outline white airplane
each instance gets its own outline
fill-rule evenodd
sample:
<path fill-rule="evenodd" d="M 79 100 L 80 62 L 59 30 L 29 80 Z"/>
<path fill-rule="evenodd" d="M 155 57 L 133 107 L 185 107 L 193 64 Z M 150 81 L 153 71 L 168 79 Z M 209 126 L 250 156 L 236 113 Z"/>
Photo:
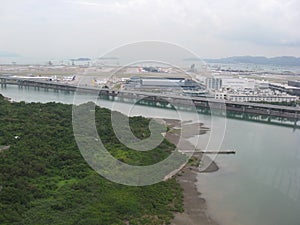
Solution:
<path fill-rule="evenodd" d="M 75 74 L 74 76 L 69 76 L 63 77 L 63 81 L 74 81 L 76 78 Z"/>
<path fill-rule="evenodd" d="M 15 78 L 25 79 L 29 79 L 44 80 L 57 80 L 56 76 L 47 77 L 45 76 L 11 76 Z"/>

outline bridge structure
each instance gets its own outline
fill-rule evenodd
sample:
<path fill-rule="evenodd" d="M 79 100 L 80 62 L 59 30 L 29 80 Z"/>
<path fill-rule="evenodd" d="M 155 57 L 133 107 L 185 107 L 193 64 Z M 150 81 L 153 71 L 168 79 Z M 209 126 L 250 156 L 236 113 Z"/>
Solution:
<path fill-rule="evenodd" d="M 47 90 L 52 89 L 56 91 L 61 91 L 87 93 L 99 95 L 99 98 L 127 103 L 131 103 L 155 107 L 185 110 L 189 111 L 195 109 L 200 113 L 209 114 L 214 114 L 231 118 L 241 119 L 268 123 L 272 122 L 277 124 L 293 126 L 299 128 L 298 122 L 300 119 L 300 107 L 295 107 L 283 106 L 268 104 L 263 104 L 247 102 L 235 102 L 231 101 L 200 97 L 192 97 L 175 94 L 167 94 L 146 92 L 134 91 L 119 91 L 108 89 L 100 89 L 96 87 L 86 86 L 78 86 L 57 82 L 32 79 L 25 79 L 14 77 L 4 76 L 0 76 L 0 81 L 1 87 L 5 87 L 8 85 L 18 85 L 19 88 L 27 88 L 32 87 L 36 89 L 43 89 Z"/>

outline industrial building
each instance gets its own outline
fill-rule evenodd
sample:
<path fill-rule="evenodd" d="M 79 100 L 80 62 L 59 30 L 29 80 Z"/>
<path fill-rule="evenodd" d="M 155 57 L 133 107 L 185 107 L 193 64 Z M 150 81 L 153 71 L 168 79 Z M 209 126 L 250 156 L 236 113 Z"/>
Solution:
<path fill-rule="evenodd" d="M 229 88 L 237 90 L 251 89 L 252 91 L 255 87 L 255 80 L 250 79 L 238 78 L 223 78 L 222 81 L 222 88 Z"/>
<path fill-rule="evenodd" d="M 292 95 L 300 96 L 300 87 L 296 86 L 299 85 L 299 82 L 295 81 L 290 81 L 289 80 L 288 85 L 281 84 L 277 83 L 270 83 L 269 85 L 270 89 L 275 90 L 282 91 L 280 92 L 285 92 Z"/>
<path fill-rule="evenodd" d="M 300 81 L 288 81 L 288 85 L 290 88 L 290 93 L 295 95 L 300 96 Z"/>
<path fill-rule="evenodd" d="M 197 90 L 202 89 L 200 84 L 191 79 L 181 78 L 170 78 L 150 77 L 143 77 L 135 76 L 130 78 L 127 82 L 126 87 L 129 88 L 133 88 L 154 89 L 169 89 L 167 88 L 176 89 L 193 90 Z"/>
<path fill-rule="evenodd" d="M 299 87 L 300 89 L 300 81 L 288 81 L 288 86 L 297 87 Z"/>
<path fill-rule="evenodd" d="M 238 90 L 250 89 L 254 89 L 255 87 L 255 80 L 249 79 L 240 78 L 226 77 L 210 77 L 206 79 L 205 83 L 208 90 L 218 90 L 224 88 L 228 88 Z"/>
<path fill-rule="evenodd" d="M 206 86 L 207 89 L 210 90 L 218 90 L 222 88 L 222 80 L 223 79 L 214 77 L 210 77 L 205 80 Z"/>
<path fill-rule="evenodd" d="M 293 96 L 286 94 L 275 94 L 255 93 L 226 93 L 223 92 L 219 93 L 215 93 L 215 99 L 221 99 L 238 102 L 294 102 L 298 100 L 298 98 L 297 96 Z"/>

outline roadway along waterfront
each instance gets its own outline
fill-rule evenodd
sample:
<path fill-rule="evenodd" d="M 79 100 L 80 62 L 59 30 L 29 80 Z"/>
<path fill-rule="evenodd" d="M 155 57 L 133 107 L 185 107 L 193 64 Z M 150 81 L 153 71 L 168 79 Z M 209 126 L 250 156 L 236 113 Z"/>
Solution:
<path fill-rule="evenodd" d="M 278 118 L 284 118 L 294 126 L 296 127 L 300 126 L 296 123 L 300 120 L 300 108 L 267 104 L 262 104 L 246 102 L 236 102 L 219 100 L 215 99 L 195 97 L 179 96 L 178 95 L 155 93 L 132 91 L 117 91 L 87 86 L 76 86 L 62 83 L 47 81 L 41 81 L 4 76 L 0 76 L 1 87 L 5 87 L 8 85 L 17 85 L 21 88 L 25 87 L 29 87 L 49 89 L 85 93 L 98 94 L 103 97 L 111 98 L 111 100 L 120 101 L 126 101 L 130 100 L 134 103 L 139 98 L 139 104 L 154 106 L 159 107 L 164 107 L 170 104 L 178 108 L 183 108 L 196 107 L 204 113 L 210 114 L 210 113 L 223 115 L 228 114 L 232 117 L 247 119 L 265 122 L 272 122 L 273 119 L 278 120 Z M 247 115 L 256 115 L 254 118 Z M 262 118 L 259 116 L 265 116 Z"/>

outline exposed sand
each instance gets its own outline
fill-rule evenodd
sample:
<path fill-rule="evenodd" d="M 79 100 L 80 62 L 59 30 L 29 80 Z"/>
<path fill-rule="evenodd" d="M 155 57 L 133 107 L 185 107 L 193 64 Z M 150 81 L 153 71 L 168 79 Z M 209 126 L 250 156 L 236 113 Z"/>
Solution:
<path fill-rule="evenodd" d="M 180 184 L 183 190 L 184 198 L 184 213 L 176 213 L 174 218 L 171 223 L 173 225 L 217 225 L 217 223 L 210 218 L 207 213 L 207 207 L 205 199 L 201 197 L 201 193 L 198 192 L 196 185 L 196 175 L 200 172 L 198 167 L 187 164 L 176 176 L 176 179 Z M 170 142 L 176 145 L 183 150 L 190 150 L 195 148 L 191 143 L 185 140 L 179 140 L 182 131 L 185 139 L 197 135 L 203 134 L 210 129 L 203 127 L 203 123 L 191 123 L 190 121 L 181 123 L 178 120 L 164 119 L 166 123 L 171 129 L 165 136 Z M 193 157 L 199 161 L 201 161 L 201 167 L 206 169 L 200 171 L 202 172 L 214 172 L 219 169 L 216 163 L 209 158 L 205 155 L 201 153 L 194 153 Z"/>
<path fill-rule="evenodd" d="M 183 189 L 184 199 L 184 213 L 175 213 L 175 217 L 171 223 L 173 225 L 218 225 L 213 219 L 208 216 L 207 211 L 207 207 L 205 199 L 201 197 L 201 193 L 198 192 L 196 185 L 197 168 L 192 166 L 187 166 L 177 174 L 176 179 L 180 184 Z M 208 172 L 212 172 L 218 169 L 217 167 L 211 166 Z M 199 155 L 195 157 L 201 157 L 199 153 Z M 215 163 L 211 165 L 216 165 Z"/>

